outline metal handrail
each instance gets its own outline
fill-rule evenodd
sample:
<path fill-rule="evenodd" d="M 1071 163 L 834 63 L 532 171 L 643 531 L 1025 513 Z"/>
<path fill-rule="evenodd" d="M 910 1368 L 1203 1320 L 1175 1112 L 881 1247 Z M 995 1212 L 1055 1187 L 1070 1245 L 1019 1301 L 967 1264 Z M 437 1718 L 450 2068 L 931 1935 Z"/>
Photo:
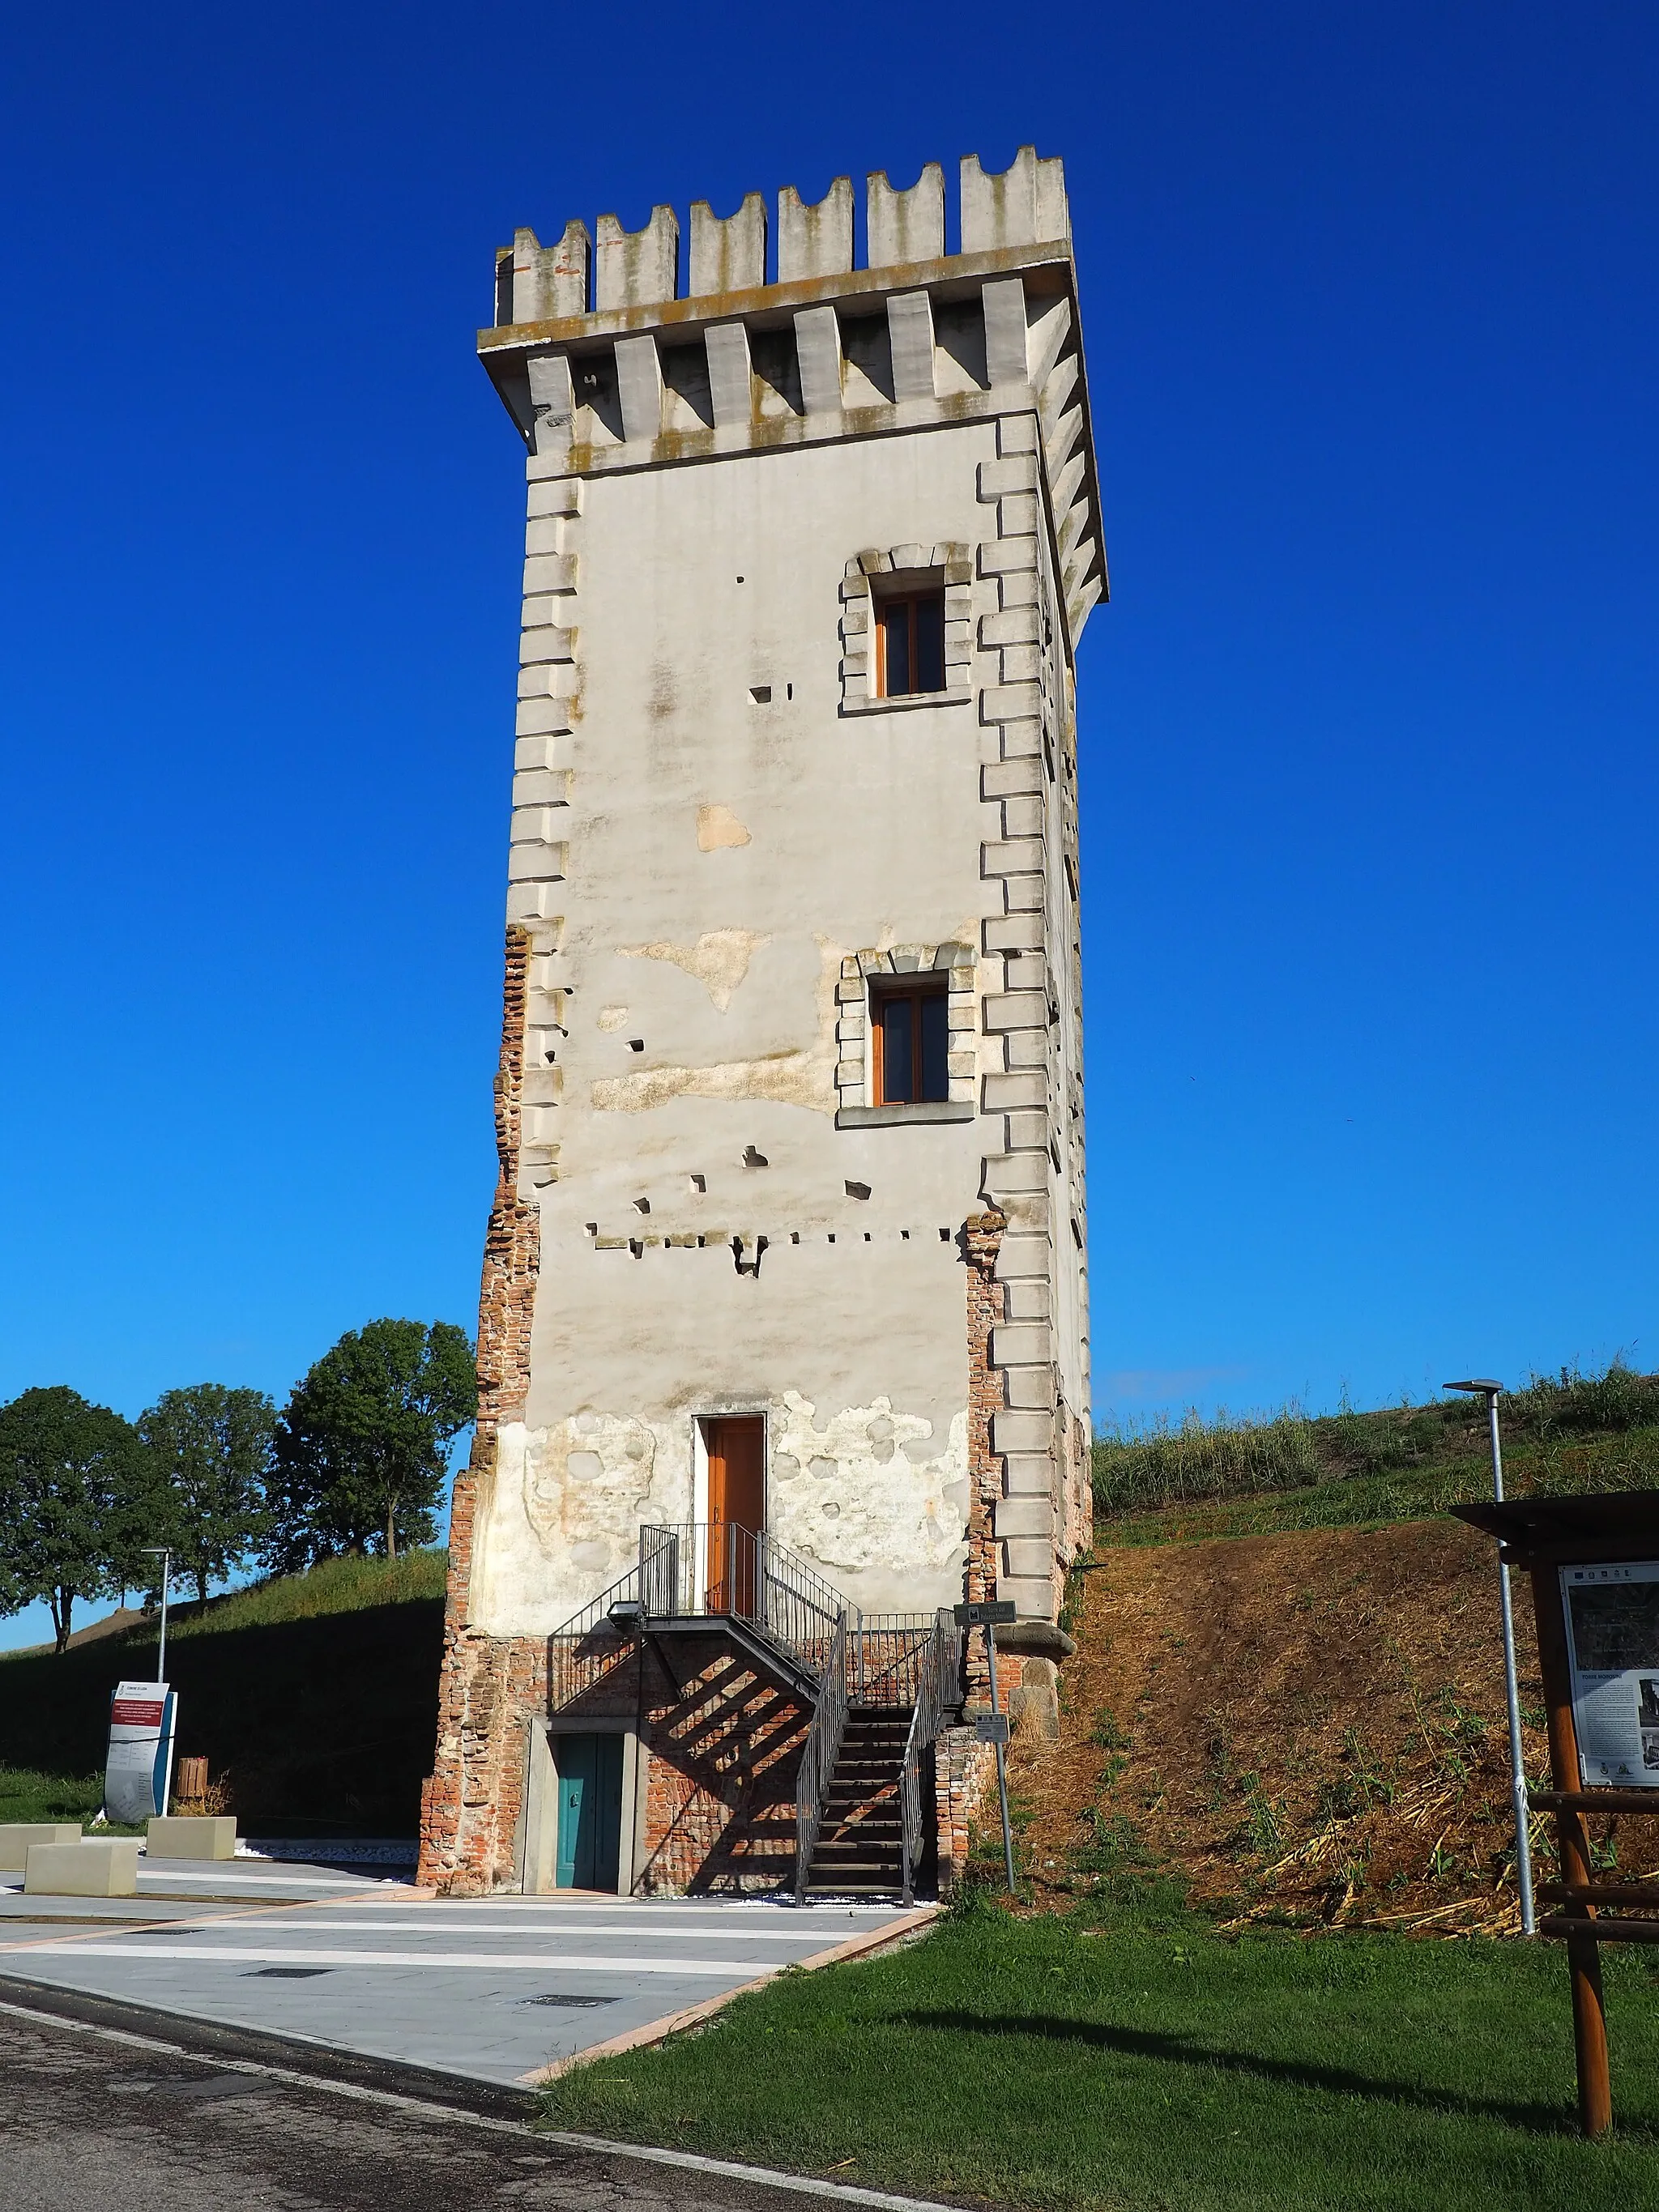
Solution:
<path fill-rule="evenodd" d="M 780 1649 L 799 1669 L 817 1680 L 836 1625 L 858 1620 L 857 1609 L 801 1559 L 764 1532 L 753 1532 L 732 1522 L 641 1527 L 641 1557 L 649 1545 L 653 1565 L 641 1575 L 641 1595 L 649 1619 L 720 1617 L 738 1620 Z"/>
<path fill-rule="evenodd" d="M 914 1900 L 914 1880 L 923 1855 L 921 1757 L 939 1735 L 946 1715 L 960 1703 L 963 1638 L 950 1612 L 939 1611 L 917 1664 L 915 1702 L 901 1770 L 902 1863 L 902 1899 L 908 1907 Z"/>
<path fill-rule="evenodd" d="M 642 1542 L 639 1563 L 557 1629 L 548 1638 L 548 1710 L 556 1713 L 591 1690 L 628 1656 L 633 1639 L 622 1632 L 611 1618 L 613 1607 L 638 1603 L 647 1562 L 646 1548 Z"/>
<path fill-rule="evenodd" d="M 848 1709 L 847 1682 L 847 1614 L 839 1616 L 826 1653 L 811 1721 L 802 1750 L 797 1778 L 795 1896 L 797 1904 L 805 1905 L 808 1881 L 829 1790 L 839 1758 Z"/>
<path fill-rule="evenodd" d="M 848 1688 L 854 1704 L 878 1708 L 907 1709 L 914 1705 L 917 1694 L 920 1666 L 936 1625 L 933 1615 L 904 1613 L 860 1614 L 855 1641 L 848 1651 Z"/>

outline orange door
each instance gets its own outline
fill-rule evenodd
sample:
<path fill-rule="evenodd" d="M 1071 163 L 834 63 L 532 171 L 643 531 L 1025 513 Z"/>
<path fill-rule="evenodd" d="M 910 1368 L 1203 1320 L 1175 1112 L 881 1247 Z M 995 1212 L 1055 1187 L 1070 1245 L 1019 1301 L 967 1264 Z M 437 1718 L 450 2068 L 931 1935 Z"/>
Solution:
<path fill-rule="evenodd" d="M 712 1612 L 757 1613 L 759 1588 L 757 1551 L 764 1519 L 764 1420 L 758 1415 L 713 1419 L 705 1424 L 708 1474 L 708 1608 Z"/>

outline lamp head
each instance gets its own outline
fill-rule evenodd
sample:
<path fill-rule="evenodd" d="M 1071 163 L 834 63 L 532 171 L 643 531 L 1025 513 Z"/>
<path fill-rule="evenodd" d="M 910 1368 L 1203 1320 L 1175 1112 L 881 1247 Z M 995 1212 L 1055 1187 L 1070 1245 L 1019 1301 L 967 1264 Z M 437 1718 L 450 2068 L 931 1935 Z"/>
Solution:
<path fill-rule="evenodd" d="M 1449 1382 L 1443 1384 L 1442 1388 L 1447 1390 L 1477 1395 L 1484 1395 L 1494 1397 L 1501 1394 L 1503 1386 L 1498 1381 L 1488 1378 L 1476 1378 Z"/>

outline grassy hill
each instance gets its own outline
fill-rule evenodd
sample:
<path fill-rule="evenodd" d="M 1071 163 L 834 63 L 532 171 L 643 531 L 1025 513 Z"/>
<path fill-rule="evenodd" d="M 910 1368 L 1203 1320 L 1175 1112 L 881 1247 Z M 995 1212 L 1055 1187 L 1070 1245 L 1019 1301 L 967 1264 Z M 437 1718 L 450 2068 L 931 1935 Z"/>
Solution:
<path fill-rule="evenodd" d="M 422 1551 L 394 1561 L 343 1559 L 170 1613 L 167 1673 L 179 1698 L 179 1756 L 205 1755 L 246 1833 L 413 1836 L 417 1827 L 420 1783 L 432 1766 L 447 1555 Z M 110 1693 L 116 1680 L 155 1674 L 157 1633 L 153 1620 L 53 1654 L 50 1650 L 0 1656 L 0 1818 L 89 1816 L 100 1803 Z"/>
<path fill-rule="evenodd" d="M 1113 1545 L 1401 1521 L 1445 1512 L 1453 1503 L 1490 1495 L 1490 1460 L 1484 1406 L 1462 1398 L 1311 1418 L 1293 1407 L 1264 1419 L 1211 1420 L 1109 1431 L 1094 1443 L 1093 1475 L 1099 1534 Z M 1598 1376 L 1565 1370 L 1500 1399 L 1506 1490 L 1514 1496 L 1659 1487 L 1659 1376 L 1644 1376 L 1616 1362 Z"/>
<path fill-rule="evenodd" d="M 1451 1503 L 1491 1495 L 1484 1412 L 1452 1401 L 1311 1419 L 1293 1412 L 1253 1422 L 1218 1421 L 1103 1437 L 1095 1449 L 1096 1548 L 1072 1580 L 1067 1619 L 1081 1648 L 1064 1669 L 1060 1743 L 1020 1742 L 1013 1762 L 1024 1859 L 1039 1895 L 1188 1898 L 1231 1923 L 1278 1920 L 1503 1933 L 1517 1924 L 1494 1547 L 1447 1514 Z M 1510 1495 L 1659 1487 L 1659 1380 L 1616 1365 L 1601 1376 L 1542 1378 L 1502 1401 L 1506 1483 Z M 1529 1603 L 1521 1590 L 1516 1612 L 1527 1767 L 1541 1778 L 1548 1763 Z M 1612 1822 L 1598 1841 L 1607 1863 L 1646 1874 L 1659 1855 L 1651 1822 Z M 1533 1833 L 1540 1879 L 1549 1879 L 1553 1846 L 1542 1821 Z"/>

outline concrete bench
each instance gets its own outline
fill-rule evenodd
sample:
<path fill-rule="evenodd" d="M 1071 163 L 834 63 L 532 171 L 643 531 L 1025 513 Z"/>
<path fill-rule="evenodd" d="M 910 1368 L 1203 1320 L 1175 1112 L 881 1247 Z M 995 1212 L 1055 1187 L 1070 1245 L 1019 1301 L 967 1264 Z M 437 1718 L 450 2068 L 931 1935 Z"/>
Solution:
<path fill-rule="evenodd" d="M 168 1857 L 205 1860 L 228 1860 L 235 1856 L 236 1822 L 234 1816 L 157 1816 L 148 1823 L 147 1854 L 150 1858 Z"/>
<path fill-rule="evenodd" d="M 140 1841 L 136 1838 L 107 1838 L 33 1844 L 26 1857 L 24 1889 L 27 1894 L 102 1897 L 136 1895 Z"/>
<path fill-rule="evenodd" d="M 80 1822 L 0 1823 L 0 1871 L 24 1871 L 28 1849 L 41 1844 L 69 1844 L 79 1840 L 82 1833 Z"/>

